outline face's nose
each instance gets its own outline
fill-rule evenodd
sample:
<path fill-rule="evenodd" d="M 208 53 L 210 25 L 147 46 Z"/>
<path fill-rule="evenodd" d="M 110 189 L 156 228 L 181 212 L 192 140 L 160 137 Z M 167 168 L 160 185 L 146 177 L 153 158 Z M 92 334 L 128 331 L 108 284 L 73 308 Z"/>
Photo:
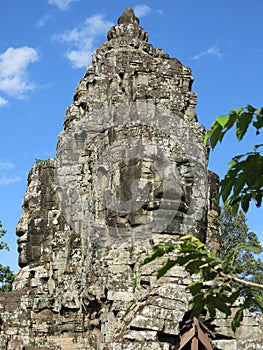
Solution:
<path fill-rule="evenodd" d="M 23 237 L 21 236 L 25 235 L 25 231 L 21 229 L 16 228 L 18 229 L 16 229 L 16 235 L 19 237 Z"/>
<path fill-rule="evenodd" d="M 26 242 L 27 240 L 27 231 L 25 227 L 21 221 L 21 219 L 18 223 L 18 224 L 16 228 L 16 234 L 19 238 L 18 237 L 17 243 L 19 244 L 23 242 Z"/>

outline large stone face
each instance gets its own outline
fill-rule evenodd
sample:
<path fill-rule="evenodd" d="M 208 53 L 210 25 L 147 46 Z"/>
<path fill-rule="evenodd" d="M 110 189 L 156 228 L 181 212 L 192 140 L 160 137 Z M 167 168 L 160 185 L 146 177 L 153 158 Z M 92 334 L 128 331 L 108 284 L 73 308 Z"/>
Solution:
<path fill-rule="evenodd" d="M 98 48 L 85 75 L 76 88 L 72 105 L 67 109 L 63 131 L 59 136 L 56 158 L 37 163 L 29 173 L 28 187 L 24 198 L 22 216 L 17 227 L 20 271 L 15 281 L 13 293 L 0 295 L 1 313 L 1 338 L 0 349 L 47 349 L 88 349 L 92 350 L 121 349 L 178 349 L 181 325 L 187 317 L 189 296 L 185 289 L 190 280 L 183 268 L 176 267 L 157 282 L 155 272 L 161 262 L 157 261 L 139 269 L 139 264 L 156 243 L 175 242 L 186 233 L 194 235 L 207 242 L 212 249 L 218 250 L 217 204 L 215 200 L 217 177 L 207 171 L 207 150 L 203 144 L 204 128 L 199 124 L 195 113 L 196 97 L 191 88 L 193 80 L 190 69 L 147 42 L 148 36 L 131 9 L 127 9 L 108 34 L 108 40 Z M 260 342 L 258 323 L 249 315 L 244 319 L 249 323 L 239 329 L 238 341 L 231 332 L 229 322 L 219 317 L 215 322 L 217 349 L 241 349 L 244 340 L 248 347 Z"/>

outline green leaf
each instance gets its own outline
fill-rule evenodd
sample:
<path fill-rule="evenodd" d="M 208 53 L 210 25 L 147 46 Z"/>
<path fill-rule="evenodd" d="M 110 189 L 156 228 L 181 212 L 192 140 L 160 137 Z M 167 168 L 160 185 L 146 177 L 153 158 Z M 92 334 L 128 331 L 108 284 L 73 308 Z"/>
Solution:
<path fill-rule="evenodd" d="M 246 133 L 249 125 L 251 124 L 253 117 L 253 113 L 249 113 L 245 112 L 240 115 L 239 116 L 236 123 L 236 134 L 238 141 L 241 141 L 243 137 Z"/>
<path fill-rule="evenodd" d="M 231 310 L 229 306 L 222 300 L 221 300 L 219 295 L 215 296 L 217 297 L 213 297 L 209 300 L 212 302 L 216 309 L 217 309 L 222 312 L 228 316 L 231 314 Z"/>
<path fill-rule="evenodd" d="M 182 266 L 188 263 L 193 260 L 201 258 L 200 257 L 200 253 L 197 251 L 184 255 L 179 255 L 176 259 L 176 263 L 180 265 L 181 266 Z"/>
<path fill-rule="evenodd" d="M 176 261 L 175 260 L 171 260 L 169 257 L 163 264 L 161 268 L 159 270 L 158 268 L 157 275 L 157 279 L 159 279 L 161 277 L 169 270 L 174 266 L 176 265 Z"/>
<path fill-rule="evenodd" d="M 208 262 L 204 261 L 198 259 L 198 260 L 191 261 L 185 265 L 186 268 L 188 272 L 192 275 L 198 273 L 199 273 L 201 266 L 207 263 Z"/>
<path fill-rule="evenodd" d="M 162 257 L 165 253 L 165 247 L 162 245 L 155 245 L 153 248 L 152 252 L 145 258 L 143 262 L 140 263 L 140 267 L 149 263 L 154 260 L 158 257 Z"/>
<path fill-rule="evenodd" d="M 212 149 L 214 149 L 216 145 L 221 138 L 221 132 L 223 128 L 222 127 L 219 123 L 216 123 L 212 132 L 210 136 L 210 142 Z"/>
<path fill-rule="evenodd" d="M 201 272 L 205 281 L 209 281 L 214 280 L 217 275 L 217 272 L 209 266 L 206 266 L 201 269 Z"/>
<path fill-rule="evenodd" d="M 184 253 L 192 252 L 196 252 L 197 246 L 196 242 L 192 242 L 188 240 L 192 240 L 192 236 L 188 236 L 191 237 L 186 241 L 185 241 L 181 244 L 179 249 L 181 253 L 182 252 L 186 252 Z M 182 238 L 181 239 L 182 241 Z"/>
<path fill-rule="evenodd" d="M 220 190 L 219 194 L 222 198 L 223 202 L 227 202 L 226 201 L 230 194 L 233 186 L 233 182 L 227 174 L 224 179 L 220 182 Z"/>
<path fill-rule="evenodd" d="M 198 303 L 194 303 L 193 307 L 191 311 L 190 318 L 196 317 L 197 318 L 198 318 L 204 309 L 204 305 L 205 305 L 203 301 L 202 300 L 204 299 L 201 299 Z"/>
<path fill-rule="evenodd" d="M 217 123 L 219 123 L 223 129 L 224 128 L 225 128 L 227 124 L 228 124 L 230 119 L 230 115 L 223 115 L 225 116 L 220 116 L 216 118 Z"/>
<path fill-rule="evenodd" d="M 191 282 L 187 287 L 187 288 L 191 293 L 193 296 L 199 293 L 201 292 L 199 291 L 201 291 L 203 287 L 203 283 L 199 282 Z"/>
<path fill-rule="evenodd" d="M 199 249 L 205 247 L 205 244 L 203 243 L 198 239 L 197 243 L 196 241 L 197 247 Z"/>
<path fill-rule="evenodd" d="M 234 202 L 232 198 L 230 198 L 229 207 L 231 204 L 231 210 L 233 214 L 233 215 L 237 215 L 237 214 L 239 210 L 240 202 L 240 198 L 239 198 Z"/>
<path fill-rule="evenodd" d="M 241 206 L 244 212 L 246 213 L 248 210 L 249 209 L 250 197 L 249 195 L 244 195 L 246 196 L 242 196 L 241 199 Z"/>
<path fill-rule="evenodd" d="M 228 297 L 229 300 L 229 304 L 230 302 L 233 306 L 233 304 L 240 296 L 240 292 L 239 290 L 234 292 Z"/>
<path fill-rule="evenodd" d="M 253 113 L 256 111 L 256 108 L 250 105 L 246 105 L 248 106 L 246 107 L 248 111 L 248 112 Z"/>
<path fill-rule="evenodd" d="M 255 145 L 253 148 L 254 151 L 257 151 L 259 147 L 260 148 L 263 147 L 263 144 L 257 144 L 259 145 Z"/>
<path fill-rule="evenodd" d="M 231 327 L 233 331 L 234 333 L 238 327 L 239 327 L 241 322 L 242 322 L 244 313 L 244 309 L 242 308 L 240 308 L 235 314 L 235 315 L 231 323 Z"/>
<path fill-rule="evenodd" d="M 231 158 L 233 159 L 228 163 L 228 168 L 231 169 L 232 168 L 237 164 L 237 160 L 235 158 Z"/>
<path fill-rule="evenodd" d="M 207 307 L 211 318 L 215 318 L 216 314 L 216 309 L 214 305 L 212 304 L 214 303 L 207 303 Z"/>
<path fill-rule="evenodd" d="M 194 295 L 192 300 L 191 302 L 193 305 L 203 303 L 203 306 L 205 302 L 204 298 L 205 300 L 204 294 L 201 290 L 200 293 Z M 202 308 L 203 310 L 203 307 Z"/>
<path fill-rule="evenodd" d="M 261 252 L 261 247 L 257 246 L 254 246 L 246 244 L 238 244 L 236 248 L 239 250 L 244 250 L 251 251 L 256 254 L 260 254 Z"/>
<path fill-rule="evenodd" d="M 240 173 L 236 179 L 235 183 L 233 180 L 234 185 L 233 187 L 233 191 L 235 195 L 239 195 L 242 190 L 244 187 L 246 183 L 246 175 L 244 172 Z"/>
<path fill-rule="evenodd" d="M 263 108 L 259 108 L 261 109 L 256 110 L 256 119 L 253 123 L 253 125 L 257 130 L 257 135 L 259 134 L 259 130 L 263 127 Z"/>

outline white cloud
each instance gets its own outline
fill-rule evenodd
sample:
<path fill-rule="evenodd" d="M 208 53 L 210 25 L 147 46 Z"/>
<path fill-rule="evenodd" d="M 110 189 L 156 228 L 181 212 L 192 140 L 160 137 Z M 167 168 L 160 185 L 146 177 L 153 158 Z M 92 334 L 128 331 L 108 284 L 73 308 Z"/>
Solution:
<path fill-rule="evenodd" d="M 0 98 L 0 108 L 8 105 L 8 101 L 5 99 L 1 97 Z"/>
<path fill-rule="evenodd" d="M 140 18 L 148 14 L 151 10 L 151 9 L 148 5 L 144 4 L 139 4 L 134 7 L 134 12 L 136 16 Z"/>
<path fill-rule="evenodd" d="M 0 186 L 4 186 L 7 185 L 21 181 L 21 178 L 18 176 L 6 176 L 2 175 L 0 178 Z M 1 160 L 0 163 L 0 170 L 11 170 L 15 167 L 13 163 L 7 161 Z"/>
<path fill-rule="evenodd" d="M 21 178 L 17 176 L 15 177 L 0 177 L 0 186 L 3 186 L 18 182 L 22 181 L 21 180 Z"/>
<path fill-rule="evenodd" d="M 65 11 L 63 10 L 68 10 L 69 6 L 72 2 L 76 2 L 80 0 L 48 0 L 48 3 L 51 5 L 55 6 L 60 10 Z"/>
<path fill-rule="evenodd" d="M 4 53 L 0 54 L 0 91 L 4 92 L 6 95 L 11 96 L 18 98 L 23 98 L 27 92 L 35 89 L 35 83 L 28 81 L 28 65 L 35 62 L 39 59 L 37 51 L 35 49 L 25 46 L 24 47 L 16 48 L 9 47 Z"/>
<path fill-rule="evenodd" d="M 113 23 L 105 20 L 102 15 L 98 14 L 87 18 L 86 19 L 83 24 L 69 31 L 54 36 L 53 39 L 58 40 L 69 45 L 69 50 L 66 55 L 67 57 L 72 63 L 74 67 L 79 68 L 86 67 L 89 62 L 91 56 L 95 50 L 95 43 L 97 38 L 102 35 L 106 35 L 109 28 L 113 26 Z"/>
<path fill-rule="evenodd" d="M 40 28 L 46 26 L 47 22 L 51 20 L 52 19 L 52 15 L 50 14 L 46 14 L 45 16 L 39 19 L 36 23 L 36 27 Z"/>
<path fill-rule="evenodd" d="M 4 161 L 0 161 L 0 170 L 7 169 L 12 169 L 14 168 L 14 164 L 9 162 Z"/>
<path fill-rule="evenodd" d="M 198 54 L 190 58 L 193 60 L 198 60 L 206 56 L 213 56 L 218 58 L 222 58 L 224 55 L 219 48 L 215 46 L 212 46 L 205 51 L 201 52 Z"/>
<path fill-rule="evenodd" d="M 90 58 L 93 53 L 93 47 L 89 47 L 88 44 L 85 48 L 78 50 L 71 50 L 71 51 L 67 53 L 67 57 L 72 63 L 75 68 L 81 68 L 86 67 L 89 62 Z"/>

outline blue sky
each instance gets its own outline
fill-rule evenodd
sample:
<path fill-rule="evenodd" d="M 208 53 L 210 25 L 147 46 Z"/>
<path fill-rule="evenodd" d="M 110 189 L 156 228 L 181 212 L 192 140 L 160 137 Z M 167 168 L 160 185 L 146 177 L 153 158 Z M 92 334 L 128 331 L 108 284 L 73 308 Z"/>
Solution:
<path fill-rule="evenodd" d="M 126 7 L 132 7 L 140 18 L 140 24 L 149 32 L 149 42 L 172 56 L 178 58 L 185 66 L 190 66 L 195 80 L 192 90 L 198 94 L 197 114 L 200 122 L 208 128 L 216 116 L 226 114 L 229 110 L 250 104 L 259 107 L 263 106 L 262 86 L 263 70 L 263 0 L 223 0 L 219 1 L 203 0 L 162 0 L 126 0 L 99 0 L 95 1 L 79 0 L 1 0 L 0 29 L 0 107 L 1 133 L 0 168 L 0 219 L 8 232 L 5 239 L 11 247 L 11 252 L 1 252 L 0 263 L 9 264 L 13 270 L 18 271 L 16 245 L 15 227 L 21 215 L 21 205 L 27 182 L 27 175 L 36 159 L 45 159 L 55 156 L 57 137 L 62 128 L 66 108 L 71 104 L 74 90 L 78 82 L 83 76 L 91 55 L 98 46 L 106 40 L 107 31 L 117 20 Z M 250 134 L 241 145 L 235 143 L 230 135 L 224 144 L 211 154 L 209 167 L 222 176 L 227 168 L 227 163 L 234 154 L 241 153 L 255 143 L 262 143 L 262 139 L 254 140 L 254 134 Z M 248 216 L 249 225 L 263 241 L 262 220 L 263 209 L 252 208 Z"/>

